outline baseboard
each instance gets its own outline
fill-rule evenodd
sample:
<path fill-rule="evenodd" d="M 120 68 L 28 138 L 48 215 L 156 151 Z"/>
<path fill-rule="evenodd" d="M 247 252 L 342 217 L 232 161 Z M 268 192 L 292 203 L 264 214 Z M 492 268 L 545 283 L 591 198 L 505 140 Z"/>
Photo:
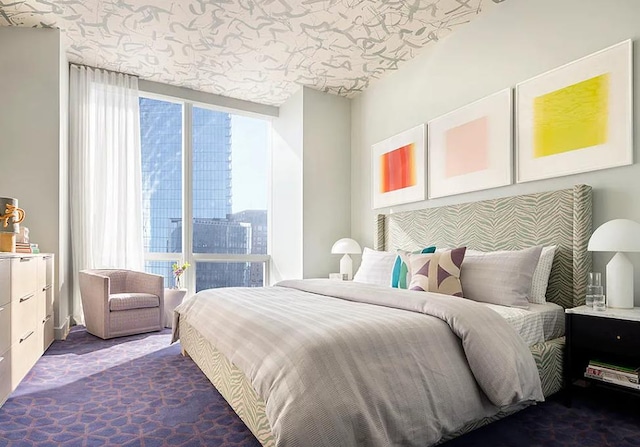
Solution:
<path fill-rule="evenodd" d="M 70 329 L 70 316 L 68 316 L 60 327 L 55 327 L 54 330 L 54 335 L 56 340 L 65 340 L 69 333 Z"/>

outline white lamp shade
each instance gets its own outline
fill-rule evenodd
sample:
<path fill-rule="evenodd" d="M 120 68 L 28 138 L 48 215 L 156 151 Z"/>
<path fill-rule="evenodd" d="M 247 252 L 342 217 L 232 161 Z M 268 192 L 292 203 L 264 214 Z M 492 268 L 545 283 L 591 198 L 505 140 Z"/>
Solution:
<path fill-rule="evenodd" d="M 358 254 L 362 251 L 360 246 L 355 240 L 348 238 L 342 238 L 335 242 L 332 247 L 331 252 L 333 254 Z"/>
<path fill-rule="evenodd" d="M 589 240 L 588 251 L 618 252 L 606 266 L 606 294 L 607 306 L 615 308 L 634 308 L 634 282 L 633 265 L 623 252 L 640 252 L 640 223 L 627 219 L 615 219 L 605 223 L 596 229 Z"/>
<path fill-rule="evenodd" d="M 589 241 L 588 246 L 588 251 L 631 252 L 636 252 L 640 251 L 640 224 L 634 221 L 627 219 L 614 219 L 603 224 L 594 231 Z"/>

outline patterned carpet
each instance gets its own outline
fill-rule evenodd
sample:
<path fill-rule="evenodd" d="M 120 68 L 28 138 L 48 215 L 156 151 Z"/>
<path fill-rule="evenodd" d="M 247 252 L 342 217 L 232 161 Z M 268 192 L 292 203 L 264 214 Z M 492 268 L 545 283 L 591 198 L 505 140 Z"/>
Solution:
<path fill-rule="evenodd" d="M 0 410 L 0 446 L 146 446 L 260 446 L 258 442 L 190 359 L 181 356 L 179 344 L 169 346 L 170 330 L 142 335 L 102 340 L 89 334 L 82 328 L 74 328 L 66 342 L 55 342 L 40 360 Z"/>
<path fill-rule="evenodd" d="M 55 342 L 0 410 L 0 447 L 35 446 L 181 446 L 259 447 L 256 440 L 191 360 L 181 356 L 179 345 L 169 346 L 170 331 L 127 337 L 104 341 L 90 335 L 81 328 L 75 328 L 65 342 Z M 619 447 L 640 446 L 640 414 L 637 410 L 639 399 L 616 394 L 615 400 L 605 393 L 591 393 L 577 396 L 573 408 L 567 408 L 556 398 L 444 444 L 445 447 L 483 447 L 614 446 Z"/>

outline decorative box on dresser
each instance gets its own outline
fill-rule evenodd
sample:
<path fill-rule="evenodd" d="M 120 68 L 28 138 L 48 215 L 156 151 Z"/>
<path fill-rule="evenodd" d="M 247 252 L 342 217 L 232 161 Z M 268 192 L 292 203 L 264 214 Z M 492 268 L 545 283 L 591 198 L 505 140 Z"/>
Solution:
<path fill-rule="evenodd" d="M 7 254 L 0 254 L 0 405 L 3 403 L 54 340 L 53 318 L 53 279 L 54 257 L 50 254 L 25 255 Z"/>

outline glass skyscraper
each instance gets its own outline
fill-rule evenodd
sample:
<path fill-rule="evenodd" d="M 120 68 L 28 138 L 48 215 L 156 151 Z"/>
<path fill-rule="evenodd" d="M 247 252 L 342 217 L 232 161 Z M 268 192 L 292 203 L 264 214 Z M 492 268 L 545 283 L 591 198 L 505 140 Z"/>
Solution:
<path fill-rule="evenodd" d="M 192 171 L 193 253 L 252 254 L 252 219 L 247 223 L 232 214 L 231 115 L 193 106 L 192 125 L 192 142 L 193 164 Z M 182 105 L 148 98 L 140 98 L 140 122 L 142 154 L 144 224 L 144 245 L 147 252 L 182 253 Z M 216 287 L 257 285 L 257 280 L 252 263 L 236 262 L 198 262 L 196 270 L 196 290 Z M 171 278 L 171 262 L 159 261 L 148 261 L 147 270 Z M 258 231 L 265 230 L 259 241 L 266 240 L 266 210 L 256 212 L 264 215 L 264 224 Z"/>

